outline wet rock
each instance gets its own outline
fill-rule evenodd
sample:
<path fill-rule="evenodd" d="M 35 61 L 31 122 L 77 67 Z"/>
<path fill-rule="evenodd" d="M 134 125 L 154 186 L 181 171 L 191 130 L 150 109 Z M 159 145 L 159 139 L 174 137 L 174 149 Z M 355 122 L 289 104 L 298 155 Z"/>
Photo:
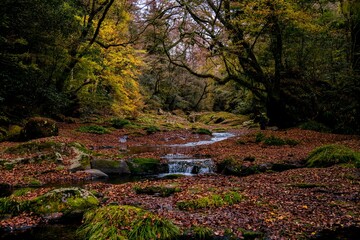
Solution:
<path fill-rule="evenodd" d="M 130 170 L 128 166 L 124 160 L 102 159 L 104 158 L 95 158 L 91 160 L 91 168 L 93 169 L 97 169 L 107 174 L 130 174 Z"/>
<path fill-rule="evenodd" d="M 92 180 L 99 179 L 107 179 L 109 176 L 103 172 L 97 169 L 88 169 L 81 172 L 84 172 L 90 175 L 90 176 Z"/>

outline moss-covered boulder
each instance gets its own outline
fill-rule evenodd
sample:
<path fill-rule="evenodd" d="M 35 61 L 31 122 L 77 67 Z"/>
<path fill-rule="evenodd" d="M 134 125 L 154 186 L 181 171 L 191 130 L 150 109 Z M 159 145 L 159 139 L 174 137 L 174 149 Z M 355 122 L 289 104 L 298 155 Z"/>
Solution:
<path fill-rule="evenodd" d="M 92 156 L 89 154 L 83 151 L 83 149 L 73 146 L 72 148 L 75 154 L 73 158 L 70 161 L 71 165 L 69 166 L 69 170 L 72 172 L 82 171 L 84 170 L 91 169 L 91 162 Z"/>
<path fill-rule="evenodd" d="M 124 160 L 115 160 L 104 158 L 98 157 L 91 159 L 91 168 L 93 169 L 97 169 L 107 174 L 130 174 L 130 170 L 129 167 Z"/>
<path fill-rule="evenodd" d="M 120 239 L 137 240 L 160 239 L 176 239 L 180 234 L 179 228 L 169 221 L 142 209 L 130 206 L 107 206 L 86 212 L 84 218 L 82 227 L 79 229 L 78 234 L 82 239 L 96 240 L 115 239 L 122 240 Z"/>
<path fill-rule="evenodd" d="M 58 127 L 55 121 L 51 119 L 47 118 L 39 117 L 33 117 L 35 118 L 30 118 L 27 122 L 22 131 L 22 139 L 27 140 L 41 138 L 53 136 L 57 136 L 58 134 Z"/>
<path fill-rule="evenodd" d="M 327 167 L 338 164 L 346 164 L 354 166 L 358 168 L 360 167 L 360 152 L 355 151 L 345 146 L 332 144 L 333 145 L 325 145 L 317 148 L 312 151 L 308 156 L 306 165 L 309 167 Z"/>
<path fill-rule="evenodd" d="M 90 192 L 84 189 L 73 187 L 71 188 L 61 188 L 50 191 L 32 201 L 30 205 L 31 211 L 37 214 L 46 215 L 56 213 L 61 213 L 66 215 L 83 213 L 85 211 L 98 206 L 100 201 Z"/>
<path fill-rule="evenodd" d="M 99 205 L 99 200 L 90 192 L 86 190 L 79 188 L 72 187 L 74 188 L 61 188 L 50 191 L 32 200 L 20 201 L 16 200 L 13 195 L 5 198 L 0 198 L 0 216 L 9 215 L 17 215 L 23 212 L 31 212 L 37 215 L 39 215 L 45 218 L 51 218 L 70 217 L 76 215 L 82 214 L 86 211 Z"/>
<path fill-rule="evenodd" d="M 151 158 L 134 158 L 127 160 L 127 161 L 131 174 L 136 175 L 151 175 L 168 172 L 168 166 L 165 164 L 161 164 L 160 160 Z"/>

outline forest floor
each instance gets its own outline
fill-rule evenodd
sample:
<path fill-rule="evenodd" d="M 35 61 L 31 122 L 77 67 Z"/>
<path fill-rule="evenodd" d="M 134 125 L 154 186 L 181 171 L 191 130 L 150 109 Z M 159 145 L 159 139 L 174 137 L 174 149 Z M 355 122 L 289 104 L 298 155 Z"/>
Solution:
<path fill-rule="evenodd" d="M 241 239 L 247 234 L 252 234 L 270 239 L 306 239 L 329 235 L 333 237 L 337 234 L 348 234 L 348 239 L 352 239 L 351 228 L 359 234 L 360 224 L 360 170 L 343 166 L 334 166 L 326 168 L 308 168 L 302 166 L 292 169 L 282 169 L 243 176 L 229 176 L 219 173 L 182 177 L 175 179 L 150 179 L 120 184 L 112 184 L 104 182 L 90 182 L 83 186 L 92 190 L 96 190 L 106 197 L 102 204 L 117 203 L 138 206 L 158 214 L 171 220 L 183 229 L 188 229 L 194 226 L 208 227 L 218 236 L 230 235 Z M 210 156 L 215 163 L 219 163 L 225 159 L 231 159 L 249 167 L 262 164 L 297 165 L 303 163 L 312 149 L 327 144 L 337 144 L 347 146 L 360 152 L 360 136 L 323 133 L 295 128 L 284 130 L 263 130 L 227 125 L 212 124 L 205 127 L 216 131 L 220 127 L 222 131 L 234 133 L 234 137 L 215 143 L 187 149 L 186 155 L 197 155 Z M 161 159 L 163 152 L 153 151 L 126 154 L 126 149 L 136 146 L 157 146 L 177 144 L 209 139 L 208 135 L 194 134 L 192 129 L 173 129 L 146 135 L 142 129 L 119 129 L 103 135 L 75 131 L 85 123 L 59 123 L 60 130 L 59 136 L 35 140 L 36 141 L 52 141 L 65 143 L 80 142 L 97 153 L 109 156 L 126 158 L 137 157 L 151 157 Z M 49 183 L 66 182 L 70 184 L 89 179 L 85 173 L 71 173 L 53 163 L 30 163 L 16 166 L 12 169 L 0 169 L 0 183 L 14 186 L 28 186 L 31 179 L 35 179 L 41 183 L 42 187 L 20 197 L 24 199 L 31 199 L 53 188 Z M 233 191 L 237 192 L 243 197 L 239 203 L 210 208 L 181 210 L 176 206 L 178 202 L 209 197 L 214 194 L 222 195 Z M 0 228 L 5 228 L 36 224 L 41 220 L 29 213 L 10 218 L 0 220 Z M 154 195 L 137 194 L 133 188 L 143 188 L 150 186 L 175 186 L 181 190 L 168 197 L 161 197 Z M 270 146 L 255 140 L 261 131 L 261 135 L 293 140 L 298 144 L 278 146 Z M 20 143 L 4 142 L 0 144 L 0 159 L 13 159 L 19 156 L 2 152 L 9 147 Z M 119 137 L 127 136 L 126 143 L 119 143 Z"/>

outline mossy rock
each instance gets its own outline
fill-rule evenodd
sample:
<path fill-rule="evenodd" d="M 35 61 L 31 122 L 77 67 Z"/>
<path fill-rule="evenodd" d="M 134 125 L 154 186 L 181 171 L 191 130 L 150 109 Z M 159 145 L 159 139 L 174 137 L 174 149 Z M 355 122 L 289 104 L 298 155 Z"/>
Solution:
<path fill-rule="evenodd" d="M 10 141 L 16 141 L 21 140 L 23 128 L 21 126 L 15 125 L 11 125 L 9 128 L 8 133 L 6 139 Z"/>
<path fill-rule="evenodd" d="M 61 188 L 53 190 L 31 201 L 31 209 L 34 213 L 42 215 L 45 214 L 58 213 L 58 212 L 66 214 L 76 214 L 98 206 L 100 201 L 89 191 L 79 188 L 73 187 L 71 188 Z"/>
<path fill-rule="evenodd" d="M 218 172 L 225 175 L 244 176 L 255 174 L 264 171 L 261 167 L 257 165 L 253 165 L 247 166 L 242 164 L 242 161 L 239 161 L 239 162 L 234 159 L 230 158 L 226 159 L 225 159 L 217 164 L 217 172 Z"/>
<path fill-rule="evenodd" d="M 127 163 L 129 167 L 131 174 L 138 175 L 150 175 L 162 173 L 167 172 L 167 170 L 166 166 L 160 163 L 160 160 L 151 158 L 136 158 L 128 160 L 127 159 Z"/>
<path fill-rule="evenodd" d="M 84 239 L 97 240 L 114 239 L 123 240 L 121 239 L 136 240 L 161 239 L 176 239 L 180 234 L 179 228 L 169 221 L 142 209 L 130 206 L 107 206 L 100 208 L 86 212 L 84 216 L 83 224 L 78 231 L 78 236 Z"/>
<path fill-rule="evenodd" d="M 91 168 L 100 170 L 101 171 L 107 174 L 129 174 L 131 173 L 129 167 L 126 163 L 126 162 L 122 160 L 118 160 L 106 159 L 98 157 L 91 160 Z"/>
<path fill-rule="evenodd" d="M 23 129 L 21 135 L 22 135 L 22 139 L 27 140 L 28 140 L 47 137 L 53 136 L 57 136 L 59 130 L 57 124 L 54 120 L 47 118 L 39 117 L 35 117 L 29 119 Z"/>
<path fill-rule="evenodd" d="M 74 214 L 80 214 L 86 211 L 99 205 L 99 200 L 90 192 L 86 190 L 79 188 L 60 188 L 48 192 L 32 200 L 22 201 L 15 201 L 12 197 L 0 198 L 0 215 L 9 214 L 13 215 L 17 215 L 23 212 L 32 212 L 38 215 L 44 216 L 55 213 L 61 213 L 66 216 Z"/>
<path fill-rule="evenodd" d="M 23 154 L 30 154 L 42 152 L 54 152 L 54 151 L 58 152 L 62 152 L 65 148 L 65 144 L 48 141 L 49 142 L 31 142 L 22 144 L 12 147 L 10 147 L 5 150 L 5 153 L 22 155 Z"/>
<path fill-rule="evenodd" d="M 317 148 L 312 151 L 309 155 L 307 159 L 306 165 L 309 167 L 327 167 L 338 164 L 347 164 L 351 166 L 360 167 L 360 152 L 355 151 L 347 147 L 341 145 L 337 145 L 325 145 Z"/>

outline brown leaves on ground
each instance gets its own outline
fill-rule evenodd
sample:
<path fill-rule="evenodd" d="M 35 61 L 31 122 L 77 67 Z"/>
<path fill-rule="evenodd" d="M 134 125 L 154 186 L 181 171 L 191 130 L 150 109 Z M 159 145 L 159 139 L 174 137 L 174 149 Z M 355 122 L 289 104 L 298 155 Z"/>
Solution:
<path fill-rule="evenodd" d="M 285 239 L 308 238 L 324 229 L 334 229 L 338 227 L 355 226 L 360 227 L 360 174 L 358 169 L 335 166 L 328 168 L 300 168 L 277 173 L 264 173 L 243 177 L 216 175 L 202 175 L 171 180 L 149 180 L 117 185 L 101 183 L 91 183 L 86 188 L 96 190 L 106 196 L 104 204 L 114 203 L 133 205 L 142 207 L 172 220 L 184 229 L 196 225 L 211 227 L 219 236 L 230 229 L 237 236 L 241 236 L 240 228 L 262 232 L 271 239 L 287 238 Z M 194 148 L 179 149 L 180 153 L 191 155 L 197 154 L 210 155 L 215 162 L 228 158 L 241 162 L 247 157 L 252 157 L 256 160 L 248 164 L 295 162 L 304 160 L 311 150 L 321 145 L 333 143 L 347 146 L 360 152 L 360 136 L 354 136 L 322 133 L 297 129 L 282 131 L 261 131 L 266 136 L 273 136 L 299 141 L 298 145 L 270 146 L 255 141 L 256 135 L 260 130 L 234 129 L 230 131 L 237 136 L 227 140 Z M 192 134 L 189 130 L 181 130 L 160 132 L 149 135 L 140 135 L 123 129 L 104 135 L 87 134 L 73 131 L 80 126 L 76 124 L 60 124 L 60 136 L 41 140 L 64 142 L 80 142 L 89 148 L 93 147 L 97 153 L 117 156 L 121 153 L 125 157 L 133 157 L 122 150 L 133 146 L 148 145 L 156 146 L 176 144 L 209 139 L 210 136 Z M 26 185 L 33 178 L 45 183 L 61 180 L 70 183 L 77 180 L 86 179 L 86 175 L 68 172 L 66 168 L 61 170 L 56 163 L 19 164 L 11 170 L 0 169 L 0 183 L 7 183 L 11 185 Z M 175 206 L 178 201 L 194 199 L 226 191 L 235 191 L 244 196 L 244 200 L 237 204 L 217 208 L 182 211 Z M 170 186 L 182 189 L 169 197 L 161 198 L 153 195 L 135 194 L 134 186 L 142 187 L 151 186 Z M 8 228 L 35 223 L 39 219 L 28 214 L 0 221 L 0 228 Z M 149 151 L 136 155 L 160 158 L 164 153 Z M 119 143 L 119 136 L 128 135 L 127 143 Z M 1 150 L 16 143 L 0 143 Z M 21 197 L 23 199 L 35 197 L 31 194 Z M 2 154 L 0 158 L 4 159 L 9 156 Z M 112 148 L 100 148 L 103 146 L 112 146 Z"/>

